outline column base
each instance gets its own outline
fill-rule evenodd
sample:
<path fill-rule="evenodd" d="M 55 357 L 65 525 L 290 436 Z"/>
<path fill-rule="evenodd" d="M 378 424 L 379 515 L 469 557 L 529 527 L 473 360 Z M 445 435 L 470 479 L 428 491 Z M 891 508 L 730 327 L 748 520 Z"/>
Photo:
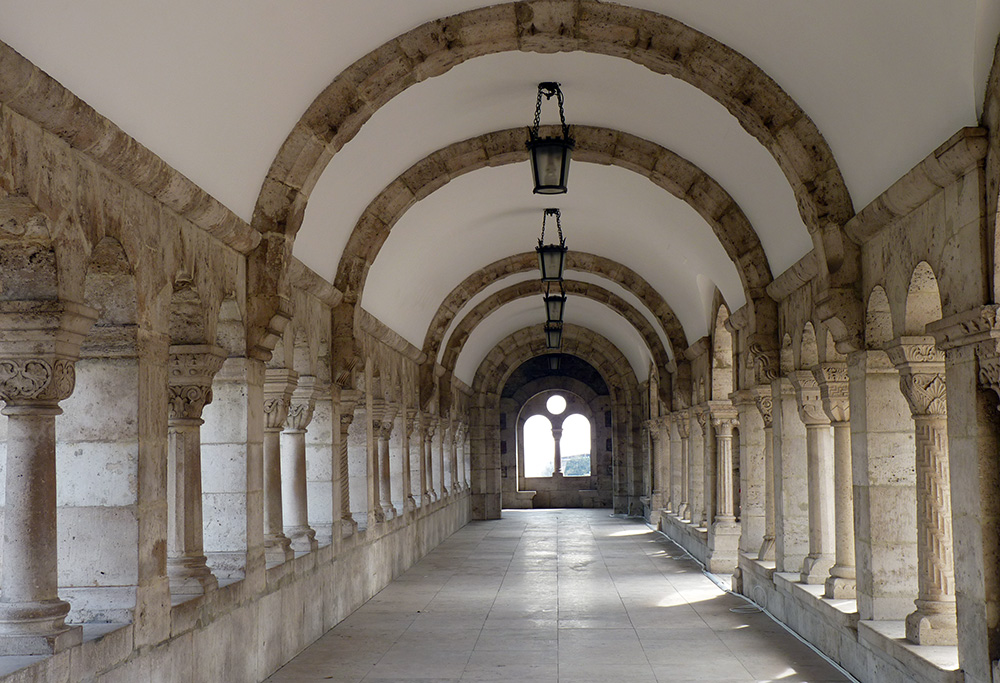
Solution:
<path fill-rule="evenodd" d="M 916 600 L 917 610 L 906 617 L 905 624 L 906 639 L 917 645 L 946 646 L 952 646 L 957 644 L 957 623 L 954 602 L 941 602 Z"/>
<path fill-rule="evenodd" d="M 340 538 L 346 538 L 353 535 L 357 532 L 358 526 L 356 520 L 354 520 L 352 515 L 347 515 L 337 522 Z"/>
<path fill-rule="evenodd" d="M 267 534 L 264 539 L 265 551 L 265 560 L 268 565 L 279 564 L 291 560 L 294 556 L 294 552 L 291 548 L 291 541 L 283 534 Z"/>
<path fill-rule="evenodd" d="M 383 516 L 384 521 L 395 519 L 399 514 L 397 509 L 390 503 L 383 503 L 381 507 L 381 511 Z"/>
<path fill-rule="evenodd" d="M 856 599 L 856 579 L 852 577 L 835 576 L 831 575 L 827 579 L 825 583 L 825 588 L 824 597 L 828 599 Z"/>
<path fill-rule="evenodd" d="M 826 554 L 814 555 L 810 554 L 804 559 L 800 574 L 800 582 L 804 584 L 817 585 L 823 585 L 828 577 L 831 569 L 835 563 L 835 558 Z"/>
<path fill-rule="evenodd" d="M 218 588 L 218 581 L 206 564 L 206 558 L 203 554 L 195 556 L 181 556 L 167 559 L 167 570 L 171 595 L 180 596 L 194 596 L 208 593 Z"/>
<path fill-rule="evenodd" d="M 82 643 L 82 627 L 65 625 L 64 620 L 70 609 L 69 603 L 58 599 L 41 601 L 10 603 L 0 602 L 0 655 L 42 655 L 53 654 Z"/>
<path fill-rule="evenodd" d="M 774 560 L 775 546 L 775 540 L 773 536 L 769 537 L 765 536 L 757 555 L 757 560 L 764 561 Z"/>
<path fill-rule="evenodd" d="M 684 520 L 688 520 L 689 507 L 687 503 L 682 503 L 678 509 L 677 515 L 680 519 Z"/>
<path fill-rule="evenodd" d="M 416 501 L 412 495 L 406 497 L 404 504 L 404 512 L 412 512 L 417 509 L 417 505 Z"/>
<path fill-rule="evenodd" d="M 285 534 L 290 540 L 290 547 L 295 552 L 315 552 L 318 548 L 318 542 L 316 539 L 316 531 L 308 526 L 297 526 L 293 527 L 285 527 Z"/>

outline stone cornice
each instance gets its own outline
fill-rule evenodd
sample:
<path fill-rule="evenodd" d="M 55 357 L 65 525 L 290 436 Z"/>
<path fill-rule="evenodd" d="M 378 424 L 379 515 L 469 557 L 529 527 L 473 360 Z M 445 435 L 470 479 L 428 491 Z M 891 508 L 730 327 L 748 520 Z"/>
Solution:
<path fill-rule="evenodd" d="M 813 279 L 818 274 L 820 262 L 816 255 L 815 251 L 811 250 L 809 252 L 778 276 L 766 287 L 767 294 L 774 300 L 780 302 Z"/>
<path fill-rule="evenodd" d="M 941 189 L 953 183 L 984 158 L 988 147 L 987 131 L 982 128 L 967 127 L 960 130 L 848 221 L 845 226 L 845 233 L 858 244 L 865 243 L 895 221 L 905 216 L 923 204 Z"/>
<path fill-rule="evenodd" d="M 318 299 L 327 306 L 333 307 L 339 304 L 343 298 L 343 293 L 322 277 L 303 263 L 299 259 L 292 257 L 289 262 L 289 268 L 288 273 L 290 284 L 294 287 Z"/>
<path fill-rule="evenodd" d="M 378 341 L 401 354 L 410 360 L 418 364 L 422 364 L 427 361 L 427 355 L 411 344 L 401 336 L 365 310 L 358 307 L 358 321 L 360 329 Z"/>

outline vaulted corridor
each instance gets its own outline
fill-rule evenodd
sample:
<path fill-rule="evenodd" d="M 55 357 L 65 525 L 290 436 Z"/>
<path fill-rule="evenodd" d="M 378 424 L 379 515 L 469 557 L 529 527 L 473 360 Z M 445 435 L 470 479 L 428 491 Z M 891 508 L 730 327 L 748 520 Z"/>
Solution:
<path fill-rule="evenodd" d="M 611 516 L 608 510 L 507 510 L 502 519 L 468 524 L 270 678 L 270 683 L 310 683 L 322 681 L 421 681 L 614 682 L 747 681 L 813 682 L 849 680 L 761 612 L 744 613 L 747 603 L 718 589 L 682 551 L 640 521 Z"/>

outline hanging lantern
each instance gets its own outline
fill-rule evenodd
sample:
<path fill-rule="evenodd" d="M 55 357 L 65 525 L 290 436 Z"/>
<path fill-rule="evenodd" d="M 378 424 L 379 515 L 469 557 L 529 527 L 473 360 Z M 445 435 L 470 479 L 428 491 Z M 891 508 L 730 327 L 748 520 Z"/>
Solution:
<path fill-rule="evenodd" d="M 544 329 L 546 337 L 546 346 L 550 349 L 557 349 L 561 346 L 562 324 L 546 323 Z"/>
<path fill-rule="evenodd" d="M 550 371 L 555 371 L 559 370 L 560 366 L 560 359 L 559 355 L 555 354 L 550 354 L 547 356 L 548 362 L 548 366 Z"/>
<path fill-rule="evenodd" d="M 562 280 L 566 253 L 567 249 L 561 226 L 561 214 L 559 209 L 549 208 L 544 210 L 542 229 L 536 250 L 538 254 L 542 282 L 557 282 Z M 559 240 L 558 244 L 544 244 L 544 236 L 546 224 L 546 219 L 551 215 L 555 215 Z"/>
<path fill-rule="evenodd" d="M 575 141 L 569 137 L 569 128 L 565 121 L 564 106 L 564 98 L 557 82 L 543 82 L 538 85 L 535 116 L 533 125 L 529 130 L 529 138 L 526 144 L 531 162 L 535 194 L 559 194 L 566 193 L 570 160 Z M 562 133 L 562 137 L 539 138 L 541 106 L 543 94 L 547 100 L 557 96 Z"/>
<path fill-rule="evenodd" d="M 562 290 L 560 283 L 560 294 L 554 294 L 547 289 L 544 299 L 547 318 L 548 323 L 562 323 L 565 308 L 566 296 Z"/>

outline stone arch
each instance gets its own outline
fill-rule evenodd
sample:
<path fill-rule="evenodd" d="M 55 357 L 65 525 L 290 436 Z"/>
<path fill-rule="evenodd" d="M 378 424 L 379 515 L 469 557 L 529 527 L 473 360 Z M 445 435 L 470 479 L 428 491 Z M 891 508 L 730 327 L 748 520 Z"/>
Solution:
<path fill-rule="evenodd" d="M 613 165 L 638 173 L 693 208 L 711 228 L 737 269 L 748 301 L 761 297 L 772 276 L 765 252 L 754 229 L 740 207 L 719 183 L 695 165 L 669 150 L 649 141 L 616 130 L 574 125 L 574 161 Z M 437 151 L 414 164 L 372 200 L 356 224 L 342 255 L 334 282 L 348 300 L 360 300 L 368 272 L 393 227 L 412 206 L 455 178 L 482 168 L 526 161 L 528 157 L 524 142 L 524 130 L 520 128 L 483 134 Z M 549 134 L 556 135 L 556 127 L 551 127 Z"/>
<path fill-rule="evenodd" d="M 798 368 L 806 370 L 815 367 L 819 362 L 819 346 L 815 327 L 810 320 L 804 324 L 800 339 L 799 350 L 799 361 Z"/>
<path fill-rule="evenodd" d="M 113 237 L 105 237 L 100 240 L 91 253 L 84 281 L 84 301 L 98 312 L 98 317 L 84 342 L 82 350 L 85 355 L 120 355 L 124 353 L 134 354 L 136 350 L 137 333 L 138 299 L 135 272 L 121 243 Z"/>
<path fill-rule="evenodd" d="M 440 364 L 452 372 L 465 342 L 479 323 L 489 315 L 511 301 L 541 294 L 545 291 L 539 280 L 529 280 L 520 282 L 496 293 L 487 298 L 471 310 L 456 327 L 448 341 Z M 626 301 L 609 291 L 596 285 L 572 280 L 564 280 L 563 285 L 566 294 L 577 295 L 603 303 L 628 321 L 643 338 L 658 367 L 666 368 L 669 363 L 669 357 L 660 339 L 644 316 Z"/>
<path fill-rule="evenodd" d="M 712 333 L 711 379 L 712 385 L 711 400 L 727 400 L 734 389 L 734 366 L 733 341 L 732 336 L 725 324 L 730 314 L 728 308 L 723 302 L 717 306 Z"/>
<path fill-rule="evenodd" d="M 907 291 L 903 327 L 903 335 L 924 335 L 926 324 L 941 319 L 942 315 L 941 299 L 937 279 L 929 264 L 925 261 L 921 261 L 916 266 L 911 274 Z"/>
<path fill-rule="evenodd" d="M 472 274 L 450 292 L 443 302 L 429 325 L 422 349 L 430 360 L 436 359 L 445 334 L 453 319 L 469 300 L 484 289 L 504 277 L 538 268 L 537 255 L 530 251 L 499 260 Z M 606 258 L 582 252 L 569 251 L 566 258 L 566 270 L 587 271 L 607 278 L 619 284 L 638 298 L 650 310 L 660 323 L 674 350 L 685 350 L 688 345 L 684 331 L 672 310 L 659 292 L 640 276 L 626 266 Z"/>
<path fill-rule="evenodd" d="M 869 294 L 866 310 L 865 325 L 865 344 L 868 349 L 881 349 L 893 339 L 892 315 L 887 294 L 881 285 L 876 285 Z"/>
<path fill-rule="evenodd" d="M 998 41 L 988 81 L 980 124 L 988 131 L 988 145 L 985 163 L 986 189 L 986 223 L 988 239 L 987 252 L 991 261 L 989 272 L 991 277 L 992 301 L 1000 300 L 1000 243 L 997 232 L 998 212 L 1000 212 L 1000 41 Z"/>
<path fill-rule="evenodd" d="M 513 50 L 544 52 L 577 50 L 626 58 L 657 73 L 676 77 L 707 93 L 738 119 L 742 127 L 769 150 L 789 182 L 825 270 L 837 270 L 843 253 L 841 226 L 854 214 L 850 196 L 832 152 L 821 133 L 801 108 L 767 74 L 746 57 L 718 41 L 674 19 L 650 11 L 587 0 L 556 2 L 539 0 L 495 5 L 428 22 L 380 46 L 344 70 L 311 104 L 282 145 L 266 176 L 254 211 L 253 224 L 262 233 L 278 232 L 293 235 L 299 228 L 309 195 L 329 160 L 379 108 L 414 83 L 443 73 L 473 57 Z"/>
<path fill-rule="evenodd" d="M 500 512 L 499 441 L 498 437 L 500 391 L 510 374 L 525 361 L 535 356 L 548 354 L 541 324 L 517 331 L 498 343 L 479 364 L 472 386 L 473 404 L 473 500 L 474 514 L 487 518 L 497 518 Z M 631 466 L 631 453 L 639 442 L 638 430 L 641 403 L 638 380 L 624 355 L 607 339 L 589 330 L 567 323 L 564 328 L 561 352 L 579 357 L 592 365 L 608 386 L 614 415 L 613 454 L 616 474 L 614 488 L 615 510 L 626 511 L 638 504 L 639 492 L 627 490 L 627 477 L 622 477 L 625 468 Z"/>

